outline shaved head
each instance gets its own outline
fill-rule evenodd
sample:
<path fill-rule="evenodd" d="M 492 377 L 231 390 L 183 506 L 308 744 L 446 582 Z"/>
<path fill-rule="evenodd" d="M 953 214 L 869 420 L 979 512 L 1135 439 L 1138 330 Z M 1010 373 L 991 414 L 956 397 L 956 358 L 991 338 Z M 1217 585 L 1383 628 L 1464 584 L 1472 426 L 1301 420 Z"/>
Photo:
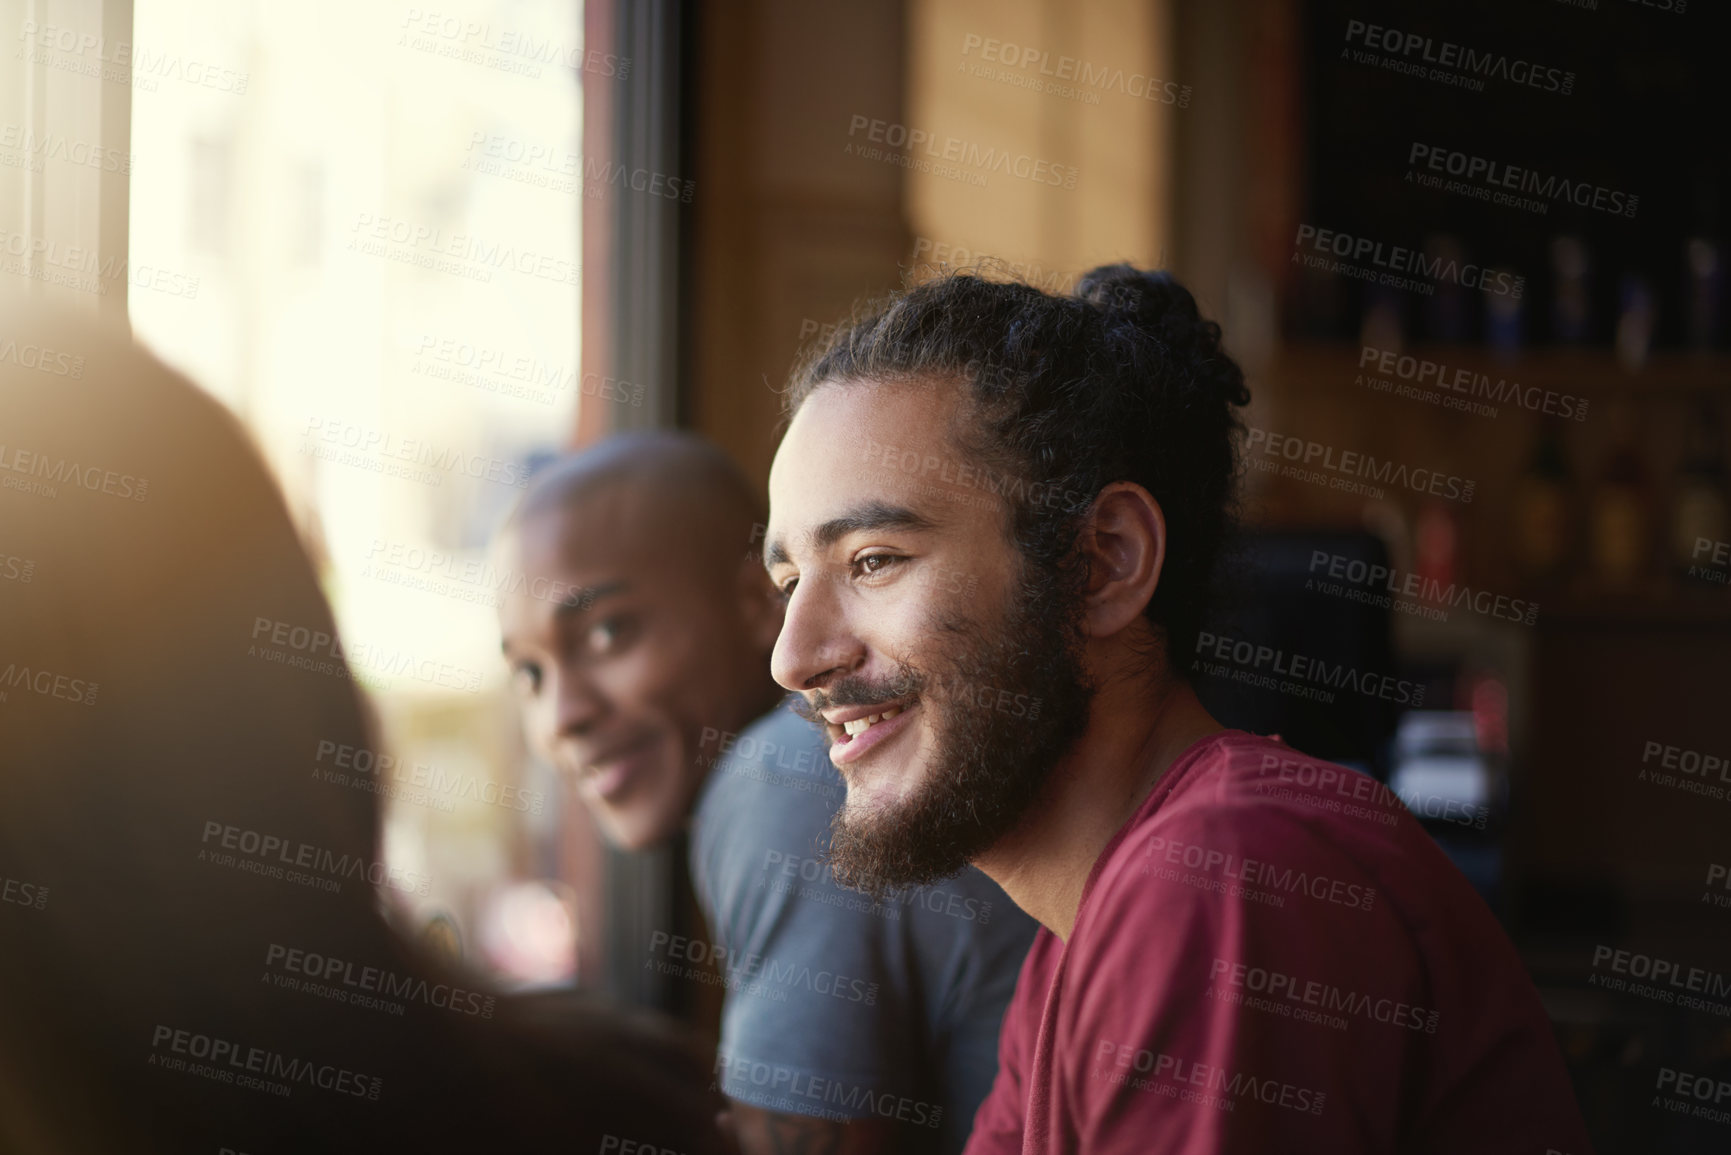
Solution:
<path fill-rule="evenodd" d="M 733 563 L 760 538 L 766 515 L 766 503 L 724 451 L 697 436 L 669 431 L 647 431 L 614 435 L 585 450 L 563 457 L 539 475 L 503 528 L 507 532 L 551 514 L 568 518 L 593 500 L 605 497 L 616 507 L 617 531 L 645 540 L 658 539 L 693 563 L 726 565 L 730 581 Z"/>

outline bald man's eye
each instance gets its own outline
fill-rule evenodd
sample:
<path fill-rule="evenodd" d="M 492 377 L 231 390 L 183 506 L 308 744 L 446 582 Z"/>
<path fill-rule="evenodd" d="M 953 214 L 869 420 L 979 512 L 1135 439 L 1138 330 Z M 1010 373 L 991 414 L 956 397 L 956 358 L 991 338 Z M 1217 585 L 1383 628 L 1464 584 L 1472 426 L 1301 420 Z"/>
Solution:
<path fill-rule="evenodd" d="M 777 589 L 781 597 L 784 602 L 790 600 L 799 581 L 798 577 L 794 577 L 789 579 Z"/>
<path fill-rule="evenodd" d="M 630 615 L 614 614 L 597 622 L 587 630 L 587 642 L 590 652 L 600 655 L 612 654 L 628 646 L 635 635 L 637 627 L 636 618 Z"/>
<path fill-rule="evenodd" d="M 519 662 L 512 667 L 512 680 L 514 688 L 521 697 L 533 698 L 539 694 L 542 683 L 542 672 L 540 666 L 533 662 Z"/>

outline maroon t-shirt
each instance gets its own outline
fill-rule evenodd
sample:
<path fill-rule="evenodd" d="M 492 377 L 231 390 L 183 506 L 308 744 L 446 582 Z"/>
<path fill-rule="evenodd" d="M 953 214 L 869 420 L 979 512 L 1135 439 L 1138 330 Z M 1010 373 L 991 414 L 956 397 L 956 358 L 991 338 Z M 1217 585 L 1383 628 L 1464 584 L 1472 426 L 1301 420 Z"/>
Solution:
<path fill-rule="evenodd" d="M 1352 770 L 1307 758 L 1275 739 L 1227 730 L 1196 743 L 1176 760 L 1094 864 L 1068 944 L 1043 928 L 1035 939 L 1001 1030 L 999 1075 L 977 1115 L 966 1155 L 1198 1155 L 1209 1153 L 1471 1152 L 1475 1155 L 1590 1155 L 1585 1129 L 1543 1007 L 1509 940 L 1469 884 L 1388 788 Z"/>

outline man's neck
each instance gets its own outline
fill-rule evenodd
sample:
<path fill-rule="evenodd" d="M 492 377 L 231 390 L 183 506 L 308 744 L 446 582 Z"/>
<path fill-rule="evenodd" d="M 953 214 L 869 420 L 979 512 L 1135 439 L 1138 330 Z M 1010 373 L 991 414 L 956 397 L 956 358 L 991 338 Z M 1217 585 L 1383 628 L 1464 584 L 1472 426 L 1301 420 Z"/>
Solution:
<path fill-rule="evenodd" d="M 1175 760 L 1196 741 L 1222 729 L 1183 680 L 1132 675 L 1106 680 L 1092 702 L 1088 729 L 1054 769 L 1040 798 L 1021 825 L 974 863 L 998 883 L 1018 906 L 1067 942 L 1072 933 L 1086 882 L 1103 849 L 1141 805 Z"/>

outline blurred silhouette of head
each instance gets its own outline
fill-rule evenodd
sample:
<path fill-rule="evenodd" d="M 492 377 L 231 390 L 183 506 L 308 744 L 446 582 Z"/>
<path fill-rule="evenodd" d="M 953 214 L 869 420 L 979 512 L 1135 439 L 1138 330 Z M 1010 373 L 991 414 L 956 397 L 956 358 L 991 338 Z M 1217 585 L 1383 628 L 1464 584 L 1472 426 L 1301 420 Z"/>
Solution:
<path fill-rule="evenodd" d="M 527 1150 L 547 1142 L 592 1151 L 608 1133 L 710 1149 L 712 1100 L 692 1087 L 703 1073 L 677 1045 L 603 1012 L 570 1006 L 553 1034 L 508 999 L 489 1018 L 457 1007 L 448 992 L 478 986 L 423 956 L 390 929 L 380 898 L 405 879 L 380 864 L 377 796 L 313 779 L 318 744 L 370 745 L 360 698 L 340 659 L 316 669 L 277 660 L 254 643 L 281 629 L 336 636 L 332 618 L 278 492 L 232 417 L 118 333 L 14 303 L 4 311 L 0 364 L 0 906 L 0 1150 Z M 405 1011 L 366 1008 L 356 996 L 390 981 Z"/>
<path fill-rule="evenodd" d="M 618 435 L 560 460 L 536 480 L 500 535 L 501 566 L 524 579 L 509 586 L 500 612 L 503 641 L 531 744 L 572 778 L 577 793 L 613 844 L 632 851 L 660 843 L 680 830 L 725 735 L 739 730 L 781 697 L 768 674 L 768 656 L 780 625 L 780 607 L 753 548 L 762 531 L 763 501 L 722 451 L 692 435 L 659 432 Z"/>

